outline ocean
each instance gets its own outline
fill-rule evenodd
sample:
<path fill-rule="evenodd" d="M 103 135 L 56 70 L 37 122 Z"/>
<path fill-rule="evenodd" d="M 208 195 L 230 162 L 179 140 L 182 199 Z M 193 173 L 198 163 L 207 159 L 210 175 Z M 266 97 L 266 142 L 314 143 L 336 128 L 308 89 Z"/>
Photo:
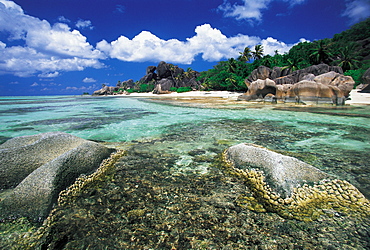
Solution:
<path fill-rule="evenodd" d="M 166 103 L 155 102 L 145 98 L 116 97 L 64 96 L 34 96 L 30 97 L 0 97 L 0 144 L 13 137 L 56 131 L 69 133 L 82 138 L 99 142 L 108 146 L 132 151 L 132 157 L 127 158 L 125 164 L 139 164 L 143 172 L 157 164 L 162 164 L 167 170 L 158 174 L 167 178 L 179 176 L 193 177 L 206 175 L 212 172 L 211 167 L 212 159 L 228 147 L 242 142 L 258 144 L 272 150 L 296 157 L 340 179 L 346 180 L 358 188 L 369 199 L 370 191 L 368 155 L 370 148 L 370 106 L 317 107 L 291 106 L 281 105 L 251 106 L 241 109 L 226 108 L 222 109 L 179 106 Z M 200 242 L 182 239 L 189 247 Z M 305 237 L 309 237 L 311 229 L 307 229 Z M 148 158 L 157 159 L 149 163 Z M 287 233 L 282 228 L 280 233 Z M 130 238 L 122 241 L 129 242 Z M 312 224 L 312 228 L 318 225 Z"/>

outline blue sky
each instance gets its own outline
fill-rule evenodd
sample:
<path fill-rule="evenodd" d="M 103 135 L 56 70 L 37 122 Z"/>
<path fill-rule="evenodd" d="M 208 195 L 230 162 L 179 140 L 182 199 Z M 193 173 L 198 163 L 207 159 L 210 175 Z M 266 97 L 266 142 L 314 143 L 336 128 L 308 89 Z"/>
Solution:
<path fill-rule="evenodd" d="M 202 0 L 162 0 L 156 1 L 138 0 L 0 0 L 0 95 L 42 95 L 91 93 L 103 84 L 115 86 L 118 80 L 123 81 L 129 79 L 138 80 L 144 75 L 147 66 L 156 65 L 161 61 L 175 64 L 186 69 L 190 67 L 195 70 L 202 71 L 212 68 L 218 61 L 234 57 L 247 46 L 252 48 L 257 44 L 262 44 L 266 54 L 273 54 L 276 49 L 281 53 L 287 52 L 293 45 L 301 41 L 328 38 L 347 29 L 353 24 L 364 19 L 370 15 L 370 0 Z"/>

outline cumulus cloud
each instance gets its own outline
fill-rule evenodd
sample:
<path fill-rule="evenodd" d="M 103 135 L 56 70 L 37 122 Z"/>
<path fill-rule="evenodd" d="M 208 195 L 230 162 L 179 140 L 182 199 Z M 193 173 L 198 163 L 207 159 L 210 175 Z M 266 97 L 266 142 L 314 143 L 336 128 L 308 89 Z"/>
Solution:
<path fill-rule="evenodd" d="M 252 24 L 255 20 L 258 22 L 262 20 L 262 12 L 266 9 L 268 9 L 269 5 L 273 0 L 242 0 L 242 4 L 235 3 L 233 4 L 230 3 L 230 0 L 224 0 L 223 4 L 218 7 L 219 11 L 223 12 L 225 17 L 230 17 L 234 18 L 238 20 L 249 20 Z M 294 6 L 294 5 L 302 3 L 307 0 L 283 0 L 284 2 L 288 2 L 290 6 Z"/>
<path fill-rule="evenodd" d="M 93 28 L 92 24 L 90 20 L 83 20 L 81 19 L 77 21 L 76 26 L 77 28 L 82 29 L 88 29 L 92 30 L 94 27 Z"/>
<path fill-rule="evenodd" d="M 23 46 L 16 46 L 8 47 L 4 42 L 0 42 L 0 73 L 8 73 L 23 77 L 38 73 L 45 74 L 59 71 L 82 70 L 87 67 L 101 68 L 103 66 L 99 59 L 103 59 L 104 55 L 98 50 L 88 43 L 86 37 L 81 34 L 78 30 L 72 30 L 66 23 L 57 23 L 53 25 L 46 21 L 25 14 L 20 6 L 13 2 L 8 0 L 0 0 L 0 31 L 5 31 L 5 34 L 9 34 L 8 39 L 10 41 L 18 40 L 24 42 Z"/>
<path fill-rule="evenodd" d="M 344 11 L 343 16 L 347 16 L 350 20 L 351 24 L 353 24 L 363 20 L 369 17 L 370 15 L 370 0 L 353 0 L 349 1 L 347 0 L 346 6 L 346 10 Z"/>
<path fill-rule="evenodd" d="M 31 85 L 29 86 L 34 87 L 36 87 L 40 85 L 36 82 L 35 82 Z"/>
<path fill-rule="evenodd" d="M 93 83 L 97 81 L 95 79 L 86 77 L 86 78 L 83 79 L 83 82 L 86 83 Z"/>
<path fill-rule="evenodd" d="M 187 41 L 180 41 L 176 39 L 164 40 L 147 31 L 143 31 L 131 40 L 124 36 L 120 36 L 117 40 L 110 42 L 103 40 L 97 44 L 97 49 L 106 53 L 109 57 L 131 62 L 158 61 L 162 60 L 174 63 L 191 64 L 197 55 L 201 55 L 204 61 L 216 61 L 238 56 L 240 51 L 243 51 L 246 46 L 252 47 L 258 44 L 262 44 L 266 53 L 273 55 L 275 50 L 279 50 L 280 54 L 286 52 L 295 44 L 286 44 L 273 38 L 262 39 L 258 37 L 239 34 L 232 37 L 227 37 L 218 29 L 212 28 L 210 24 L 205 24 L 196 27 L 194 36 L 185 40 Z"/>

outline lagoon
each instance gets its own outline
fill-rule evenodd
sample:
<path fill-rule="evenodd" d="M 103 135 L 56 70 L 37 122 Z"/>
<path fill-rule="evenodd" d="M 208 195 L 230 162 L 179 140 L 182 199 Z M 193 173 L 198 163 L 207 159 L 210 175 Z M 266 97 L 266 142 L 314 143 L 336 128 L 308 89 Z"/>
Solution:
<path fill-rule="evenodd" d="M 230 240 L 232 246 L 260 245 L 265 246 L 281 245 L 299 247 L 335 247 L 340 250 L 350 246 L 366 249 L 366 225 L 341 216 L 310 223 L 286 220 L 274 214 L 258 213 L 240 209 L 235 199 L 245 191 L 243 185 L 213 169 L 211 165 L 212 160 L 227 147 L 243 142 L 254 143 L 287 155 L 293 156 L 354 185 L 368 198 L 370 197 L 369 166 L 367 156 L 370 146 L 370 106 L 314 107 L 275 105 L 251 105 L 247 107 L 213 108 L 200 108 L 195 105 L 183 106 L 146 98 L 117 97 L 57 96 L 36 97 L 0 97 L 0 143 L 12 137 L 55 131 L 66 132 L 87 139 L 97 141 L 111 147 L 125 149 L 130 153 L 118 163 L 116 177 L 104 188 L 83 198 L 73 210 L 63 212 L 79 217 L 73 213 L 88 212 L 100 219 L 99 223 L 92 217 L 86 235 L 98 235 L 103 224 L 108 235 L 101 238 L 85 238 L 69 242 L 70 246 L 84 244 L 90 245 L 99 240 L 113 247 L 122 246 L 145 246 L 133 239 L 149 240 L 144 244 L 165 248 L 173 244 L 184 247 L 198 249 L 201 245 L 226 246 L 229 232 L 236 234 Z M 220 234 L 207 238 L 210 226 L 225 226 L 213 229 Z M 346 239 L 345 245 L 339 243 L 333 237 Z M 191 224 L 193 217 L 204 224 Z M 116 190 L 127 190 L 123 193 L 112 193 Z M 67 227 L 71 234 L 75 232 L 72 227 Z M 187 218 L 185 225 L 180 218 Z M 118 225 L 123 227 L 121 231 L 117 231 Z M 265 238 L 264 233 L 273 235 Z M 161 224 L 151 224 L 159 220 Z M 360 229 L 363 233 L 356 237 Z"/>

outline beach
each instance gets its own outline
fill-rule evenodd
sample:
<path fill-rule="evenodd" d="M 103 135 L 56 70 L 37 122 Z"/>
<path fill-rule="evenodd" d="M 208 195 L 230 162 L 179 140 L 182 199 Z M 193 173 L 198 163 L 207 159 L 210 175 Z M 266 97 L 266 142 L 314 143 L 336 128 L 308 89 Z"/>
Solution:
<path fill-rule="evenodd" d="M 223 108 L 240 109 L 253 106 L 266 105 L 271 105 L 271 103 L 252 101 L 241 101 L 237 100 L 239 96 L 243 94 L 239 92 L 219 91 L 191 91 L 180 93 L 174 92 L 166 94 L 140 93 L 132 93 L 128 95 L 121 95 L 124 97 L 128 97 L 147 98 L 155 102 L 163 102 L 174 105 L 182 106 L 186 106 L 208 108 Z M 345 106 L 355 106 L 370 105 L 370 93 L 362 93 L 358 92 L 358 89 L 353 89 L 350 93 L 349 99 L 345 101 Z M 288 104 L 282 104 L 288 106 L 298 106 L 292 102 Z M 313 106 L 311 105 L 304 105 L 307 106 Z M 281 106 L 280 102 L 278 105 Z"/>

